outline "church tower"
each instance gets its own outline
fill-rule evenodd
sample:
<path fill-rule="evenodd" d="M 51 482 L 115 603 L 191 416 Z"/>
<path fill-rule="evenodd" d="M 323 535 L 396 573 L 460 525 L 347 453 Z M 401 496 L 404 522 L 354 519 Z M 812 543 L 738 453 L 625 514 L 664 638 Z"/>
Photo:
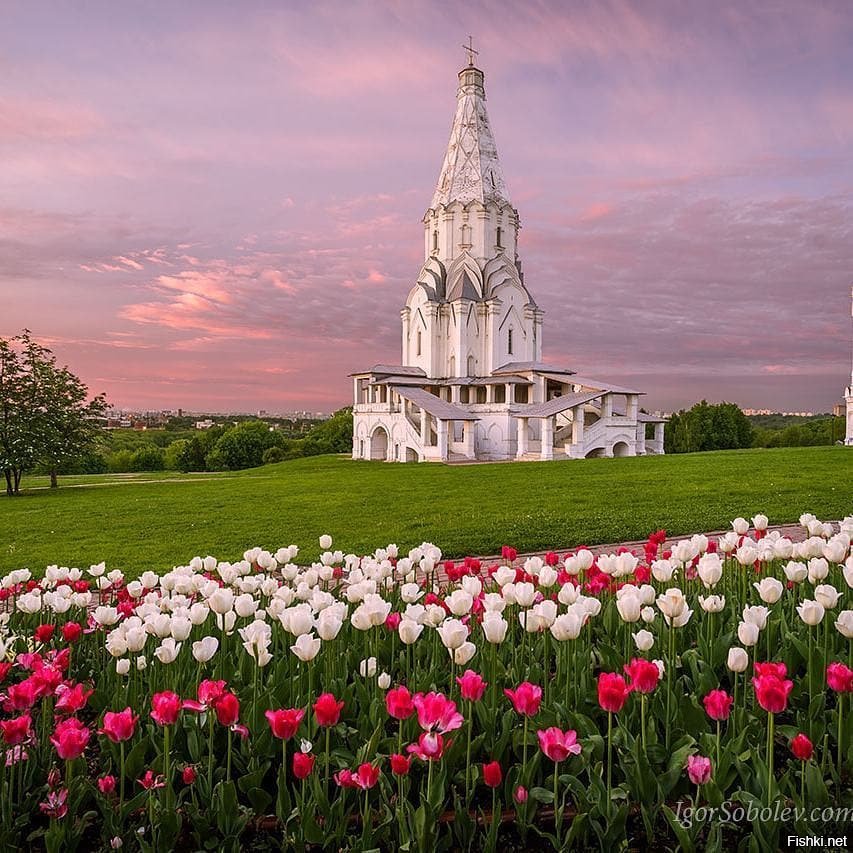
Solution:
<path fill-rule="evenodd" d="M 518 213 L 510 201 L 487 112 L 483 72 L 473 64 L 473 51 L 469 51 L 469 64 L 458 73 L 457 101 L 448 144 L 430 207 L 424 215 L 424 264 L 402 310 L 402 364 L 422 369 L 428 377 L 485 377 L 508 363 L 541 361 L 543 314 L 524 285 L 517 247 L 519 227 Z"/>

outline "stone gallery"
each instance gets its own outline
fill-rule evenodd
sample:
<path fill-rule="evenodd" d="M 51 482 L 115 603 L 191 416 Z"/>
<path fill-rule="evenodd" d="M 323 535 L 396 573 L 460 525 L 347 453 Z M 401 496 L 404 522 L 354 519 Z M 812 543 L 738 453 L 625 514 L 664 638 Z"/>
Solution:
<path fill-rule="evenodd" d="M 402 311 L 402 364 L 380 365 L 353 375 L 354 395 L 353 458 L 391 461 L 549 460 L 664 453 L 664 420 L 640 412 L 639 401 L 642 392 L 542 362 L 543 312 L 526 286 L 517 247 L 520 217 L 510 201 L 486 109 L 483 72 L 473 65 L 473 51 L 468 65 L 460 72 L 455 115 L 436 190 L 424 220 L 424 263 Z"/>

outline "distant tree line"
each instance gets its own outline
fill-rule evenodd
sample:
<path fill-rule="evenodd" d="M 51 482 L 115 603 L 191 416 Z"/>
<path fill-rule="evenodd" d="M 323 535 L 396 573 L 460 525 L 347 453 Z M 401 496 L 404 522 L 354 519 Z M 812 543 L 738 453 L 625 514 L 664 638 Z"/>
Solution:
<path fill-rule="evenodd" d="M 665 431 L 665 453 L 681 453 L 754 447 L 781 447 L 827 445 L 835 443 L 844 436 L 844 419 L 828 415 L 812 417 L 788 417 L 779 415 L 747 417 L 735 403 L 710 404 L 703 400 L 687 410 L 682 410 L 671 416 Z"/>

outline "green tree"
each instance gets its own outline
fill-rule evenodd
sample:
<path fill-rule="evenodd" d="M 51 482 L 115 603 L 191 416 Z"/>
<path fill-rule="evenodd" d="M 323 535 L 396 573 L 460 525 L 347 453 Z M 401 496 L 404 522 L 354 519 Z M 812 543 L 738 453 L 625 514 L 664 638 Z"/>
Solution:
<path fill-rule="evenodd" d="M 88 400 L 88 390 L 84 383 L 66 367 L 59 367 L 51 351 L 35 342 L 26 329 L 22 334 L 10 340 L 0 339 L 0 465 L 4 473 L 7 495 L 19 494 L 22 474 L 40 464 L 50 472 L 52 486 L 56 487 L 58 472 L 92 450 L 99 430 L 97 419 L 103 416 L 106 404 L 103 394 Z"/>
<path fill-rule="evenodd" d="M 744 448 L 753 445 L 753 429 L 748 419 L 736 404 L 729 403 L 709 404 L 703 399 L 688 410 L 682 410 L 671 417 L 665 433 L 665 449 L 667 453 L 682 453 L 715 450 Z"/>
<path fill-rule="evenodd" d="M 233 427 L 223 434 L 216 444 L 214 457 L 208 456 L 208 464 L 212 462 L 229 470 L 234 470 L 260 466 L 263 462 L 263 454 L 269 448 L 279 444 L 280 440 L 267 424 L 261 421 L 248 421 Z"/>
<path fill-rule="evenodd" d="M 154 445 L 149 445 L 138 448 L 133 454 L 131 460 L 131 467 L 133 471 L 138 472 L 163 470 L 165 453 L 163 449 Z"/>

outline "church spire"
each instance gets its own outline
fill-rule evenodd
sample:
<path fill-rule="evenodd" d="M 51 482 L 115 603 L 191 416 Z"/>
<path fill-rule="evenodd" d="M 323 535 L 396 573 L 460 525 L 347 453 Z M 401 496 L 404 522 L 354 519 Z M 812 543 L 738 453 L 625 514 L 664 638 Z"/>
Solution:
<path fill-rule="evenodd" d="M 464 204 L 476 200 L 484 203 L 491 201 L 503 205 L 510 203 L 485 105 L 484 74 L 474 63 L 475 51 L 469 38 L 469 46 L 463 46 L 468 53 L 468 65 L 458 73 L 457 103 L 449 140 L 438 182 L 431 205 L 433 209 L 457 201 Z"/>

